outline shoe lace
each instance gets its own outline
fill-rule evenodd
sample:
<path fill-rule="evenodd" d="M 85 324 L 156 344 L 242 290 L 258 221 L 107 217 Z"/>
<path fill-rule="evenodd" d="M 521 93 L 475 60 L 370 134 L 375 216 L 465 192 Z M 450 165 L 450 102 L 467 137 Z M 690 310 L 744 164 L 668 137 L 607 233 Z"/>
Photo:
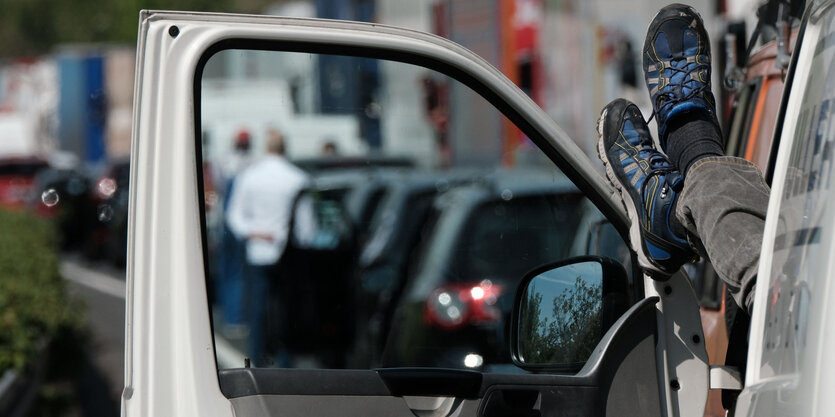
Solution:
<path fill-rule="evenodd" d="M 701 82 L 693 78 L 692 74 L 710 70 L 710 65 L 703 63 L 686 63 L 686 57 L 680 57 L 670 61 L 671 65 L 663 68 L 674 72 L 668 79 L 673 80 L 677 74 L 682 74 L 681 81 L 677 82 L 670 82 L 663 87 L 663 92 L 660 91 L 654 98 L 653 112 L 647 122 L 648 124 L 655 116 L 678 103 L 692 99 L 702 92 L 709 91 L 707 82 Z M 686 94 L 684 91 L 685 87 L 690 89 Z M 675 65 L 680 63 L 685 61 L 685 65 Z"/>
<path fill-rule="evenodd" d="M 640 192 L 640 196 L 646 196 L 646 188 L 653 176 L 664 175 L 664 178 L 660 180 L 661 184 L 660 197 L 665 198 L 671 187 L 668 183 L 667 179 L 669 176 L 668 174 L 672 173 L 676 170 L 663 155 L 657 153 L 652 155 L 648 158 L 649 168 L 646 173 L 646 177 L 641 185 Z M 651 214 L 649 210 L 646 210 L 644 216 L 644 220 L 648 225 Z"/>

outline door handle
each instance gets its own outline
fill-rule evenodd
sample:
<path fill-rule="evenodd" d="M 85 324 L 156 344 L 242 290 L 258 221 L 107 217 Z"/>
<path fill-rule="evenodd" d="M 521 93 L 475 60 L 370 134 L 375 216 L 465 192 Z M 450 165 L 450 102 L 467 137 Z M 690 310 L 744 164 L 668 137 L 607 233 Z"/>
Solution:
<path fill-rule="evenodd" d="M 434 397 L 412 396 L 404 396 L 403 398 L 413 414 L 417 417 L 448 417 L 457 414 L 456 412 L 462 401 L 453 397 Z"/>
<path fill-rule="evenodd" d="M 537 390 L 509 389 L 497 389 L 490 392 L 481 410 L 480 416 L 485 417 L 539 417 L 541 414 L 540 410 L 541 404 L 541 393 Z"/>

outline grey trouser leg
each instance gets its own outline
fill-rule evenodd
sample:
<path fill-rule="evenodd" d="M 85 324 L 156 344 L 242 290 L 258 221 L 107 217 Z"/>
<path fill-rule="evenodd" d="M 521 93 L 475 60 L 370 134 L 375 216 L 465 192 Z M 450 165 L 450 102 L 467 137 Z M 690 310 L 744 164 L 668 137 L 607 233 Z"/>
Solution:
<path fill-rule="evenodd" d="M 762 242 L 765 217 L 770 190 L 763 180 L 759 170 L 755 165 L 741 158 L 711 156 L 699 160 L 692 165 L 686 175 L 683 190 L 679 198 L 676 213 L 678 218 L 690 233 L 691 243 L 709 259 L 721 279 L 727 284 L 731 294 L 737 304 L 750 313 L 753 300 L 754 288 Z"/>

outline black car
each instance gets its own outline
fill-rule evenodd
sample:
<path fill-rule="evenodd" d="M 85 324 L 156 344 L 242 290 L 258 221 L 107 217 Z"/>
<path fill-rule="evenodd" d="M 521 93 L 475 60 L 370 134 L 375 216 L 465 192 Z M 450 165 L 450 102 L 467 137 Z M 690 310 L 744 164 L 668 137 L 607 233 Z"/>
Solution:
<path fill-rule="evenodd" d="M 357 290 L 354 284 L 355 271 L 360 249 L 369 232 L 369 227 L 384 197 L 397 182 L 392 179 L 409 177 L 408 169 L 396 168 L 355 168 L 326 171 L 314 174 L 310 185 L 298 194 L 291 222 L 291 237 L 276 271 L 277 279 L 273 280 L 271 297 L 273 309 L 269 314 L 268 331 L 269 348 L 275 349 L 281 344 L 293 350 L 314 351 L 314 359 L 320 364 L 333 367 L 343 367 L 356 335 Z M 293 317 L 292 321 L 285 321 L 285 317 Z"/>
<path fill-rule="evenodd" d="M 415 162 L 407 157 L 401 157 L 378 155 L 365 155 L 361 156 L 337 156 L 310 158 L 306 158 L 293 160 L 293 164 L 310 173 L 323 173 L 335 170 L 347 170 L 352 169 L 356 170 L 382 168 L 415 168 Z"/>
<path fill-rule="evenodd" d="M 435 171 L 402 171 L 392 172 L 385 176 L 385 191 L 366 232 L 366 237 L 361 245 L 356 267 L 355 284 L 357 310 L 356 315 L 356 344 L 352 353 L 351 363 L 353 367 L 378 366 L 396 300 L 400 298 L 407 275 L 407 267 L 421 239 L 421 232 L 432 210 L 432 206 L 436 196 L 458 185 L 477 179 L 478 175 L 470 171 L 439 172 Z"/>
<path fill-rule="evenodd" d="M 506 334 L 515 288 L 525 273 L 540 265 L 586 251 L 588 244 L 588 203 L 577 189 L 560 174 L 552 172 L 526 171 L 509 171 L 494 174 L 474 183 L 453 188 L 436 199 L 423 230 L 423 238 L 408 266 L 407 283 L 394 314 L 382 358 L 383 367 L 426 366 L 476 369 L 510 363 Z"/>
<path fill-rule="evenodd" d="M 60 235 L 60 243 L 62 248 L 66 250 L 74 250 L 82 248 L 90 238 L 91 229 L 97 222 L 95 206 L 90 197 L 93 186 L 93 180 L 80 169 L 50 167 L 40 171 L 34 178 L 30 200 L 30 205 L 34 212 L 42 217 L 52 219 L 55 224 Z"/>
<path fill-rule="evenodd" d="M 130 162 L 129 158 L 120 158 L 110 162 L 91 190 L 90 197 L 92 204 L 95 209 L 95 221 L 88 241 L 85 248 L 86 255 L 92 259 L 105 259 L 118 266 L 124 266 L 126 261 L 127 245 L 127 227 L 129 194 Z"/>

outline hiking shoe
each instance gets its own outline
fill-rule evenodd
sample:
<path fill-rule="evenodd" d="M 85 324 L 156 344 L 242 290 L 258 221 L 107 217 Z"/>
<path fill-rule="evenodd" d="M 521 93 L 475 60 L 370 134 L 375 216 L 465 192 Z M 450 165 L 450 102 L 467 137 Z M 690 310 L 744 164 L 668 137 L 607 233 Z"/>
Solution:
<path fill-rule="evenodd" d="M 675 202 L 683 184 L 683 178 L 667 158 L 654 147 L 646 122 L 636 105 L 624 99 L 618 99 L 605 106 L 598 121 L 598 153 L 605 166 L 606 175 L 609 181 L 619 193 L 631 220 L 630 239 L 632 246 L 638 253 L 639 264 L 654 278 L 664 280 L 677 271 L 683 264 L 692 260 L 695 254 L 687 240 L 684 228 L 675 216 Z"/>
<path fill-rule="evenodd" d="M 709 39 L 701 17 L 692 7 L 680 4 L 671 4 L 661 9 L 656 15 L 649 25 L 643 49 L 643 64 L 644 74 L 653 106 L 653 114 L 650 119 L 655 117 L 658 125 L 659 142 L 663 151 L 667 151 L 666 141 L 669 121 L 679 115 L 689 113 L 699 113 L 694 117 L 704 117 L 716 122 L 715 99 L 711 90 L 711 64 Z"/>

